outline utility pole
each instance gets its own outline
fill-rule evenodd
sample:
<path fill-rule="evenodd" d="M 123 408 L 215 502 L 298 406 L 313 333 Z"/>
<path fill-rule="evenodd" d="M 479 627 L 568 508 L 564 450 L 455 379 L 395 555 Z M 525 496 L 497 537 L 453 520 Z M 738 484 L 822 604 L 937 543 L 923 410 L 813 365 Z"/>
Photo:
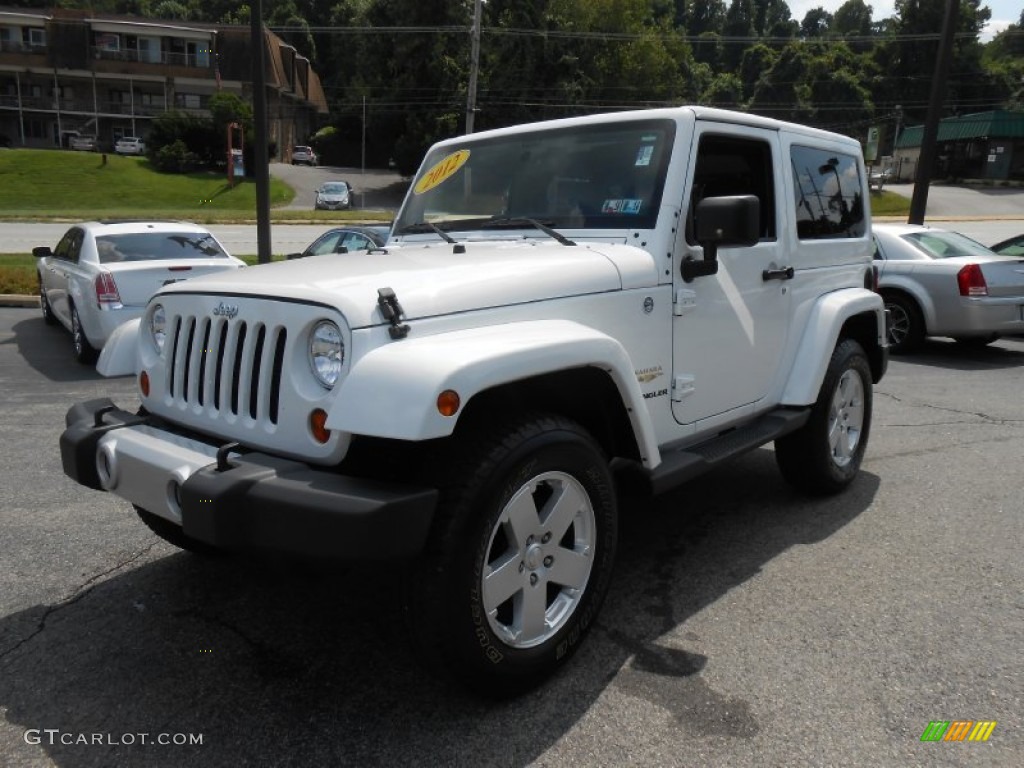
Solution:
<path fill-rule="evenodd" d="M 250 7 L 252 62 L 252 76 L 254 123 L 253 162 L 256 186 L 257 246 L 258 263 L 268 263 L 272 260 L 271 246 L 269 178 L 269 152 L 267 134 L 267 107 L 264 64 L 265 56 L 265 41 L 262 22 L 262 0 L 252 0 Z"/>
<path fill-rule="evenodd" d="M 471 31 L 471 58 L 466 111 L 465 130 L 466 134 L 473 134 L 476 109 L 477 81 L 478 77 L 482 6 L 482 0 L 474 0 L 474 10 Z"/>
<path fill-rule="evenodd" d="M 922 141 L 908 221 L 911 224 L 923 224 L 924 220 L 932 171 L 936 155 L 937 136 L 943 99 L 951 61 L 953 40 L 958 18 L 959 0 L 947 0 L 941 38 L 932 85 L 926 121 L 923 130 Z"/>

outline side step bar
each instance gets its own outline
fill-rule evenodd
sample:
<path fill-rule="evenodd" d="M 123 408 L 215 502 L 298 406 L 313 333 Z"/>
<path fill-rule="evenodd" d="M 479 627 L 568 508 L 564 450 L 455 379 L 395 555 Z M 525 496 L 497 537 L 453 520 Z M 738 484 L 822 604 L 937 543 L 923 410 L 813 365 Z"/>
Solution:
<path fill-rule="evenodd" d="M 767 413 L 748 425 L 726 431 L 702 443 L 675 450 L 669 450 L 662 453 L 662 462 L 652 470 L 644 470 L 637 462 L 614 461 L 612 467 L 629 485 L 640 484 L 636 490 L 656 495 L 667 491 L 697 476 L 713 469 L 726 461 L 795 431 L 804 426 L 809 419 L 811 411 L 808 407 L 799 409 L 781 409 Z"/>

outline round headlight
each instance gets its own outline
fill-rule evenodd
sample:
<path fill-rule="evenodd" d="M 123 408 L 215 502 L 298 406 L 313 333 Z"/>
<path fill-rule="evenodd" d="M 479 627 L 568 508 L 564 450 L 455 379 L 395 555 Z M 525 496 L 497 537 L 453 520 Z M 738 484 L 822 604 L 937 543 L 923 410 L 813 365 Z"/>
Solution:
<path fill-rule="evenodd" d="M 336 324 L 330 321 L 321 321 L 315 327 L 310 337 L 309 354 L 312 371 L 318 382 L 327 389 L 332 389 L 340 377 L 344 356 L 344 348 L 341 331 Z"/>
<path fill-rule="evenodd" d="M 158 350 L 162 350 L 166 336 L 166 317 L 165 308 L 158 303 L 153 309 L 150 315 L 149 324 L 151 336 L 155 345 Z"/>

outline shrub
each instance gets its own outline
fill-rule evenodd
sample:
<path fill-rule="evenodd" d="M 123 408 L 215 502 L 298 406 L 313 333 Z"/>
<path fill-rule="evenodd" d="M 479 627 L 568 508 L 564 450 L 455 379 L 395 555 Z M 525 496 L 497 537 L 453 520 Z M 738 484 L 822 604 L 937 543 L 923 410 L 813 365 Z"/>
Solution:
<path fill-rule="evenodd" d="M 155 167 L 159 170 L 166 173 L 185 173 L 194 169 L 198 165 L 199 157 L 189 149 L 181 139 L 176 139 L 175 141 L 162 147 L 154 153 L 152 161 Z"/>

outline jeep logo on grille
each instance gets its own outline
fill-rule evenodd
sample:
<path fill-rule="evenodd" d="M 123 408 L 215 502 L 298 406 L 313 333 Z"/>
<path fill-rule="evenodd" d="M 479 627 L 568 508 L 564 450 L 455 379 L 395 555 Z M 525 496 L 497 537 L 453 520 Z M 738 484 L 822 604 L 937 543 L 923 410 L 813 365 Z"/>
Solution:
<path fill-rule="evenodd" d="M 225 304 L 224 302 L 220 302 L 217 307 L 213 311 L 213 315 L 225 317 L 232 319 L 238 314 L 239 310 L 238 306 Z"/>

